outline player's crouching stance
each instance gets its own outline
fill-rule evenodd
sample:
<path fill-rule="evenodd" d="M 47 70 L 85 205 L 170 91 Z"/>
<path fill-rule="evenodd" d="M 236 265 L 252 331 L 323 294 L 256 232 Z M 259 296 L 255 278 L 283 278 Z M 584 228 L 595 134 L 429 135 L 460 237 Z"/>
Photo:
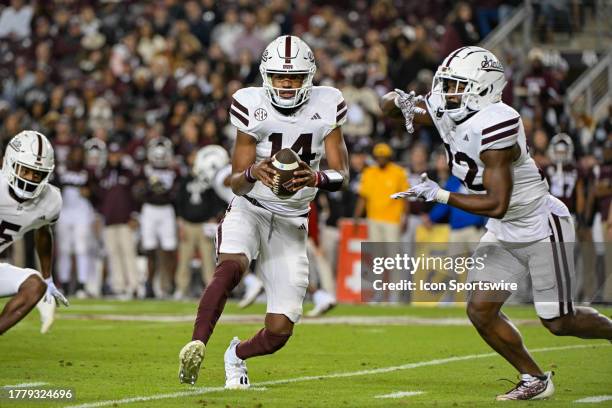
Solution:
<path fill-rule="evenodd" d="M 14 240 L 20 238 L 28 231 L 35 230 L 35 244 L 41 267 L 41 273 L 32 269 L 19 268 L 6 263 L 0 263 L 0 297 L 12 296 L 0 314 L 0 334 L 4 333 L 26 316 L 35 305 L 45 296 L 45 302 L 62 303 L 67 306 L 68 302 L 55 286 L 51 276 L 53 245 L 51 226 L 58 219 L 62 204 L 61 194 L 57 188 L 48 184 L 49 177 L 54 168 L 54 153 L 51 145 L 43 134 L 33 131 L 23 131 L 11 139 L 5 151 L 0 184 L 0 253 L 12 244 Z M 45 313 L 45 309 L 40 311 L 43 317 L 43 332 L 47 330 L 53 318 L 52 311 Z"/>
<path fill-rule="evenodd" d="M 501 93 L 506 83 L 502 65 L 492 53 L 479 47 L 463 47 L 450 54 L 438 69 L 434 77 L 431 94 L 424 98 L 398 91 L 388 95 L 383 102 L 383 110 L 392 113 L 395 104 L 405 117 L 407 130 L 411 132 L 413 121 L 433 123 L 439 131 L 447 152 L 449 166 L 453 174 L 462 180 L 470 194 L 451 193 L 442 189 L 424 175 L 423 182 L 394 197 L 414 196 L 451 205 L 473 213 L 490 217 L 486 233 L 481 239 L 476 256 L 486 255 L 483 270 L 470 270 L 469 281 L 518 282 L 530 274 L 536 311 L 543 325 L 555 335 L 569 335 L 585 338 L 612 339 L 612 321 L 591 308 L 574 306 L 572 301 L 573 269 L 573 255 L 562 243 L 575 242 L 574 229 L 568 208 L 548 192 L 548 184 L 528 153 L 522 121 L 515 110 L 501 101 Z M 497 400 L 525 400 L 547 398 L 555 392 L 550 373 L 544 373 L 525 349 L 520 333 L 500 309 L 511 293 L 476 290 L 470 294 L 467 307 L 468 317 L 485 341 L 520 372 L 520 382 L 509 392 L 498 396 Z"/>
<path fill-rule="evenodd" d="M 340 92 L 336 88 L 311 86 L 316 68 L 312 51 L 302 40 L 292 36 L 282 36 L 273 41 L 263 53 L 260 68 L 265 86 L 242 89 L 235 93 L 230 111 L 231 121 L 238 129 L 232 164 L 231 186 L 237 197 L 232 201 L 218 230 L 217 243 L 218 261 L 214 277 L 205 290 L 200 301 L 192 339 L 180 352 L 180 382 L 193 384 L 197 378 L 205 347 L 223 310 L 227 297 L 246 271 L 252 259 L 257 258 L 267 297 L 267 311 L 264 328 L 249 340 L 243 341 L 233 338 L 225 354 L 226 388 L 249 388 L 245 359 L 273 353 L 285 345 L 302 313 L 302 304 L 308 284 L 308 264 L 306 248 L 309 203 L 315 197 L 316 189 L 339 190 L 348 180 L 348 157 L 340 126 L 345 121 L 346 105 Z M 271 191 L 275 172 L 271 165 L 271 155 L 288 146 L 300 155 L 301 169 L 295 171 L 292 187 L 296 194 L 282 200 Z M 330 170 L 319 172 L 319 163 L 324 153 Z"/>

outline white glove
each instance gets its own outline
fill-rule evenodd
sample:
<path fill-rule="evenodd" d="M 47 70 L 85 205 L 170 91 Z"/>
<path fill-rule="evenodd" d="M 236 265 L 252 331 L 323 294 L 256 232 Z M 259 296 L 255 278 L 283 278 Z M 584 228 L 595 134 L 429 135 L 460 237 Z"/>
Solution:
<path fill-rule="evenodd" d="M 45 294 L 43 298 L 44 302 L 49 303 L 56 302 L 56 306 L 60 306 L 60 303 L 66 306 L 69 306 L 69 303 L 65 296 L 57 289 L 53 282 L 53 279 L 50 277 L 44 280 L 47 285 L 47 289 Z"/>
<path fill-rule="evenodd" d="M 428 178 L 427 173 L 421 173 L 421 183 L 414 186 L 405 192 L 401 192 L 391 195 L 391 198 L 396 199 L 407 197 L 417 197 L 429 202 L 434 201 L 445 204 L 448 202 L 450 192 L 442 189 L 440 187 L 437 183 Z"/>
<path fill-rule="evenodd" d="M 397 95 L 394 100 L 395 105 L 400 109 L 405 119 L 405 126 L 408 133 L 412 134 L 414 131 L 413 122 L 415 113 L 421 115 L 426 114 L 426 110 L 416 106 L 418 102 L 420 102 L 424 100 L 423 96 L 416 96 L 414 91 L 407 93 L 399 89 L 394 89 Z"/>

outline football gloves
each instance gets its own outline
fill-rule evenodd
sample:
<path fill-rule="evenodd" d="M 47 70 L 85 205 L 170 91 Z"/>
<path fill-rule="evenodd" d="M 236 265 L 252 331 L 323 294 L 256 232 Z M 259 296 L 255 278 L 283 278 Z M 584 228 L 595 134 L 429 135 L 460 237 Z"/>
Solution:
<path fill-rule="evenodd" d="M 427 173 L 421 173 L 421 182 L 404 192 L 399 192 L 391 195 L 391 198 L 396 199 L 407 197 L 415 197 L 420 198 L 427 202 L 431 202 L 433 201 L 446 204 L 450 194 L 448 191 L 441 189 L 437 183 L 428 178 Z"/>
<path fill-rule="evenodd" d="M 416 106 L 418 102 L 425 101 L 422 95 L 417 96 L 414 91 L 408 93 L 396 88 L 394 91 L 398 94 L 397 95 L 394 100 L 395 105 L 400 109 L 405 119 L 405 126 L 408 133 L 412 134 L 414 131 L 413 122 L 415 114 L 422 115 L 426 113 L 425 109 Z"/>
<path fill-rule="evenodd" d="M 44 302 L 49 303 L 56 302 L 56 306 L 60 306 L 60 303 L 66 306 L 69 306 L 69 303 L 65 296 L 58 290 L 54 284 L 52 277 L 50 277 L 44 280 L 47 285 L 47 289 L 45 294 L 43 298 Z"/>

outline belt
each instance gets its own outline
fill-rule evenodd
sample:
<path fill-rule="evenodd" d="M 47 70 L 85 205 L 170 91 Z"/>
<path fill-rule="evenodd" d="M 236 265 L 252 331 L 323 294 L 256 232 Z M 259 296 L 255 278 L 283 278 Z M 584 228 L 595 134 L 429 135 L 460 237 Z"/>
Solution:
<path fill-rule="evenodd" d="M 261 204 L 259 201 L 247 195 L 243 195 L 242 197 L 244 198 L 253 205 L 264 209 L 267 211 L 272 212 Z M 308 217 L 309 211 L 305 212 L 307 213 L 297 215 L 297 217 Z"/>

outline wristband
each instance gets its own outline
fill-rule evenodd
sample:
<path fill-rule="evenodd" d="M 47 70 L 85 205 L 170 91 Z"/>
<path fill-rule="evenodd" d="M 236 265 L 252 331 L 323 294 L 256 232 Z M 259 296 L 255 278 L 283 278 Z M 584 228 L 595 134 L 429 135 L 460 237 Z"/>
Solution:
<path fill-rule="evenodd" d="M 336 170 L 329 169 L 324 171 L 319 171 L 315 173 L 315 187 L 329 191 L 337 191 L 341 189 L 344 181 L 344 176 Z"/>
<path fill-rule="evenodd" d="M 247 182 L 252 183 L 254 183 L 258 180 L 252 176 L 252 167 L 255 165 L 251 165 L 245 170 L 244 174 L 247 181 Z"/>
<path fill-rule="evenodd" d="M 440 189 L 439 189 L 436 194 L 435 201 L 439 203 L 446 204 L 447 204 L 450 196 L 450 192 L 446 190 Z"/>

